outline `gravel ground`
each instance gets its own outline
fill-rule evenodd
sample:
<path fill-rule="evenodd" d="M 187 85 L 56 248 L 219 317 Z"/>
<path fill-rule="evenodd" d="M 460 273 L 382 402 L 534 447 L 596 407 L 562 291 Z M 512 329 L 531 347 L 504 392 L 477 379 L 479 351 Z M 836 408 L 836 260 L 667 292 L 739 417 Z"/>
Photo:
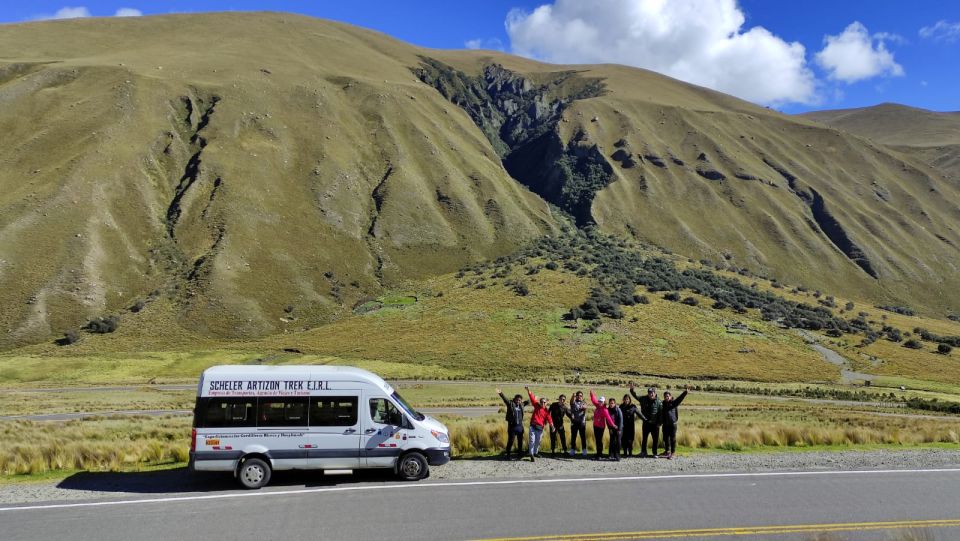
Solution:
<path fill-rule="evenodd" d="M 454 461 L 444 466 L 432 468 L 430 481 L 481 479 L 502 479 L 592 476 L 613 476 L 680 473 L 887 469 L 960 468 L 960 448 L 953 450 L 871 451 L 760 453 L 713 453 L 678 457 L 674 460 L 629 458 L 618 462 L 571 459 L 542 458 L 533 463 L 528 461 L 504 461 L 497 458 Z M 165 471 L 124 473 L 78 473 L 58 482 L 29 482 L 0 485 L 0 505 L 38 502 L 172 496 L 190 493 L 211 493 L 238 490 L 235 482 L 228 474 L 192 474 L 183 469 Z M 393 477 L 381 471 L 368 470 L 357 475 L 327 476 L 317 472 L 278 472 L 270 485 L 274 488 L 292 489 L 371 482 L 394 482 Z"/>

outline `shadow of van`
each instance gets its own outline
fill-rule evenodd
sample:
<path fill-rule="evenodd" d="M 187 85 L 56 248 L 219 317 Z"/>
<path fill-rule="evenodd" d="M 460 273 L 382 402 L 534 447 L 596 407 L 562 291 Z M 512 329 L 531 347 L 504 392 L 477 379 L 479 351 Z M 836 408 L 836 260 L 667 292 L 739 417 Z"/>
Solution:
<path fill-rule="evenodd" d="M 162 494 L 181 493 L 209 493 L 216 492 L 245 491 L 230 473 L 222 472 L 191 472 L 185 467 L 175 469 L 145 472 L 82 472 L 71 475 L 56 485 L 59 489 L 109 493 Z M 321 470 L 294 470 L 274 472 L 268 487 L 293 489 L 300 488 L 331 487 L 367 483 L 379 483 L 394 482 L 398 480 L 392 470 L 386 469 L 357 470 L 352 474 L 325 475 Z"/>

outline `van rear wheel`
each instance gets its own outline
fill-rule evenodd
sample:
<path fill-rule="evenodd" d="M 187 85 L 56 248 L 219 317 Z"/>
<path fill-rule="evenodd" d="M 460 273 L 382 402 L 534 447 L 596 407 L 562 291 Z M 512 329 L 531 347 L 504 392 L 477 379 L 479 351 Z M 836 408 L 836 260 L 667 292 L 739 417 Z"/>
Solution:
<path fill-rule="evenodd" d="M 249 489 L 257 489 L 261 488 L 267 484 L 271 477 L 271 467 L 264 461 L 257 458 L 252 458 L 246 460 L 242 463 L 238 472 L 238 479 L 243 487 Z"/>
<path fill-rule="evenodd" d="M 429 474 L 427 459 L 420 452 L 411 452 L 401 457 L 400 461 L 397 467 L 398 474 L 400 478 L 406 481 L 416 481 L 424 478 Z"/>

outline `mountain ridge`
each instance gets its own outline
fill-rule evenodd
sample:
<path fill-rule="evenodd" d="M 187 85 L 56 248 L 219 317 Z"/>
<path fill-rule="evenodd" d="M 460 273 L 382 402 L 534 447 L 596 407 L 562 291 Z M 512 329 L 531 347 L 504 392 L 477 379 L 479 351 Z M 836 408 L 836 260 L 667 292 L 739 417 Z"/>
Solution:
<path fill-rule="evenodd" d="M 132 308 L 165 297 L 177 308 L 176 324 L 205 336 L 248 337 L 295 331 L 333 321 L 382 288 L 505 254 L 561 226 L 552 203 L 602 230 L 765 275 L 881 302 L 899 302 L 942 314 L 959 304 L 957 189 L 925 161 L 808 120 L 793 117 L 644 70 L 615 65 L 558 66 L 486 51 L 440 51 L 412 46 L 376 32 L 308 17 L 267 12 L 201 14 L 33 23 L 0 27 L 0 96 L 6 172 L 0 174 L 0 324 L 9 331 L 0 348 L 42 341 L 99 316 L 122 312 L 138 317 Z M 502 81 L 513 79 L 532 88 L 560 89 L 600 80 L 605 92 L 569 101 L 536 138 L 546 137 L 510 165 L 480 118 L 416 75 L 427 58 L 445 66 L 437 70 L 479 90 L 478 107 L 509 119 L 512 105 L 493 106 L 484 71 L 497 64 Z M 537 125 L 518 120 L 520 133 Z"/>

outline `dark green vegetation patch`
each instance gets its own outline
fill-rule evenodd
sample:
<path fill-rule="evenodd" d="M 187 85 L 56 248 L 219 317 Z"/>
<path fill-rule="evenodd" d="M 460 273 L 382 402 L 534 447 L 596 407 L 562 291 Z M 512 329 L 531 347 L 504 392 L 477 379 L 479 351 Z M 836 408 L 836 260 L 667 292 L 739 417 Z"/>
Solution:
<path fill-rule="evenodd" d="M 579 228 L 565 227 L 561 235 L 542 238 L 533 245 L 514 254 L 462 270 L 460 276 L 471 271 L 475 274 L 491 270 L 493 278 L 504 277 L 514 266 L 524 266 L 529 274 L 536 274 L 542 268 L 555 268 L 581 276 L 590 276 L 594 284 L 585 302 L 571 309 L 564 317 L 568 320 L 598 321 L 603 317 L 619 319 L 624 317 L 622 306 L 632 306 L 649 302 L 645 296 L 637 293 L 639 287 L 651 293 L 664 292 L 663 299 L 693 306 L 701 305 L 697 296 L 711 299 L 713 309 L 746 313 L 750 309 L 758 310 L 763 320 L 776 322 L 784 327 L 825 332 L 828 336 L 839 337 L 845 334 L 863 334 L 863 345 L 871 343 L 882 336 L 897 343 L 903 340 L 901 330 L 888 326 L 876 331 L 862 314 L 846 319 L 837 315 L 829 308 L 832 297 L 821 301 L 819 306 L 793 301 L 733 278 L 723 276 L 711 270 L 693 268 L 679 269 L 673 261 L 661 256 L 645 254 L 640 248 L 624 239 L 604 234 L 594 227 Z M 919 328 L 916 333 L 924 340 L 952 345 L 960 343 L 952 337 L 937 337 Z M 922 347 L 919 341 L 913 338 L 906 347 Z M 534 264 L 533 260 L 546 260 L 546 264 Z M 697 295 L 683 295 L 683 290 Z M 513 282 L 503 282 L 509 288 Z"/>

